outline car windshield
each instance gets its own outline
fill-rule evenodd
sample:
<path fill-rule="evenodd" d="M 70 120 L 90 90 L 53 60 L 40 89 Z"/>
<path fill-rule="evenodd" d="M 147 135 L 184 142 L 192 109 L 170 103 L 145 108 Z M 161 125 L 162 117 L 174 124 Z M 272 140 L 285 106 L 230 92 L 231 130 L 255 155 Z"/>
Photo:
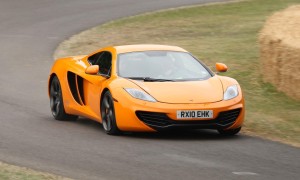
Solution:
<path fill-rule="evenodd" d="M 198 80 L 202 80 L 207 79 L 212 76 L 208 69 L 204 67 L 201 63 L 190 54 L 185 52 L 165 51 L 143 51 L 141 52 L 137 52 L 123 53 L 118 55 L 118 75 L 121 77 L 140 80 L 149 81 L 177 81 Z"/>

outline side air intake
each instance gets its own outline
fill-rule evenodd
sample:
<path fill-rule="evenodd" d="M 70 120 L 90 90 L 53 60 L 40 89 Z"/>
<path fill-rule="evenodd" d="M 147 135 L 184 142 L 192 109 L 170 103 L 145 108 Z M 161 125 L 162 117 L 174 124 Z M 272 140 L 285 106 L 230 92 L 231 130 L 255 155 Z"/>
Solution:
<path fill-rule="evenodd" d="M 70 90 L 74 99 L 78 104 L 83 105 L 85 104 L 84 97 L 83 82 L 83 78 L 79 76 L 72 72 L 68 72 L 67 75 L 68 82 Z"/>

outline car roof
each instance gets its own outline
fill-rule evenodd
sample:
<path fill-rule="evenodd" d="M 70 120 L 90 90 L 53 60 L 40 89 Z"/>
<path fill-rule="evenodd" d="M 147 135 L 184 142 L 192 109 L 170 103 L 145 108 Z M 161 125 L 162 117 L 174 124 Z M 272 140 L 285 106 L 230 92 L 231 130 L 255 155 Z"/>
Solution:
<path fill-rule="evenodd" d="M 131 52 L 142 51 L 156 51 L 160 50 L 167 51 L 173 51 L 188 52 L 182 48 L 175 46 L 164 45 L 150 44 L 136 44 L 134 45 L 130 45 L 114 46 L 118 54 L 123 53 Z"/>

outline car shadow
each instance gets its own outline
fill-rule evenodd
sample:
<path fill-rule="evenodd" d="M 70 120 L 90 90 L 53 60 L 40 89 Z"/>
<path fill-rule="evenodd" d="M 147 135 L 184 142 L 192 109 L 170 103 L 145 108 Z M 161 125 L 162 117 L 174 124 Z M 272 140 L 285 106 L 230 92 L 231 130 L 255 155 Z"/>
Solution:
<path fill-rule="evenodd" d="M 242 134 L 240 134 L 233 136 L 227 136 L 221 135 L 215 130 L 204 129 L 188 130 L 181 130 L 175 129 L 177 130 L 172 130 L 156 132 L 123 132 L 119 135 L 114 137 L 125 138 L 145 139 L 162 140 L 185 140 L 185 141 L 189 140 L 193 141 L 194 140 L 234 140 L 246 138 L 246 136 Z M 103 135 L 107 135 L 104 131 L 101 123 L 92 120 L 87 118 L 85 118 L 81 117 L 74 121 L 63 121 L 67 123 L 72 123 L 101 132 Z"/>
<path fill-rule="evenodd" d="M 87 118 L 79 117 L 77 120 L 73 121 L 75 123 L 83 126 L 92 128 L 98 130 L 103 131 L 105 133 L 103 129 L 102 124 L 98 122 Z"/>
<path fill-rule="evenodd" d="M 240 134 L 239 135 L 231 136 L 227 136 L 221 135 L 215 130 L 202 129 L 199 129 L 195 130 L 174 130 L 159 132 L 153 132 L 149 133 L 141 132 L 131 132 L 127 133 L 127 132 L 122 134 L 123 136 L 131 138 L 146 139 L 167 140 L 177 140 L 175 141 L 182 140 L 186 140 L 184 141 L 191 140 L 191 141 L 196 140 L 235 140 L 243 138 L 244 136 Z"/>

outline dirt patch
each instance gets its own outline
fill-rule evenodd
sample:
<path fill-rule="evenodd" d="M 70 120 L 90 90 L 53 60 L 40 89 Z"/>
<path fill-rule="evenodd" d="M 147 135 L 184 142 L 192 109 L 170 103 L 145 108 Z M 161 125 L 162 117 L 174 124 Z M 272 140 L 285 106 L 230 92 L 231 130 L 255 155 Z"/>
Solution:
<path fill-rule="evenodd" d="M 260 35 L 259 39 L 261 55 L 262 71 L 264 80 L 271 83 L 276 86 L 278 90 L 284 92 L 291 97 L 295 99 L 300 100 L 300 5 L 295 5 L 297 6 L 292 6 L 282 11 L 276 13 L 269 17 Z"/>
<path fill-rule="evenodd" d="M 15 180 L 22 180 L 26 179 L 35 180 L 71 180 L 71 179 L 59 176 L 44 172 L 39 172 L 28 168 L 11 165 L 1 162 L 0 163 L 0 179 Z"/>

